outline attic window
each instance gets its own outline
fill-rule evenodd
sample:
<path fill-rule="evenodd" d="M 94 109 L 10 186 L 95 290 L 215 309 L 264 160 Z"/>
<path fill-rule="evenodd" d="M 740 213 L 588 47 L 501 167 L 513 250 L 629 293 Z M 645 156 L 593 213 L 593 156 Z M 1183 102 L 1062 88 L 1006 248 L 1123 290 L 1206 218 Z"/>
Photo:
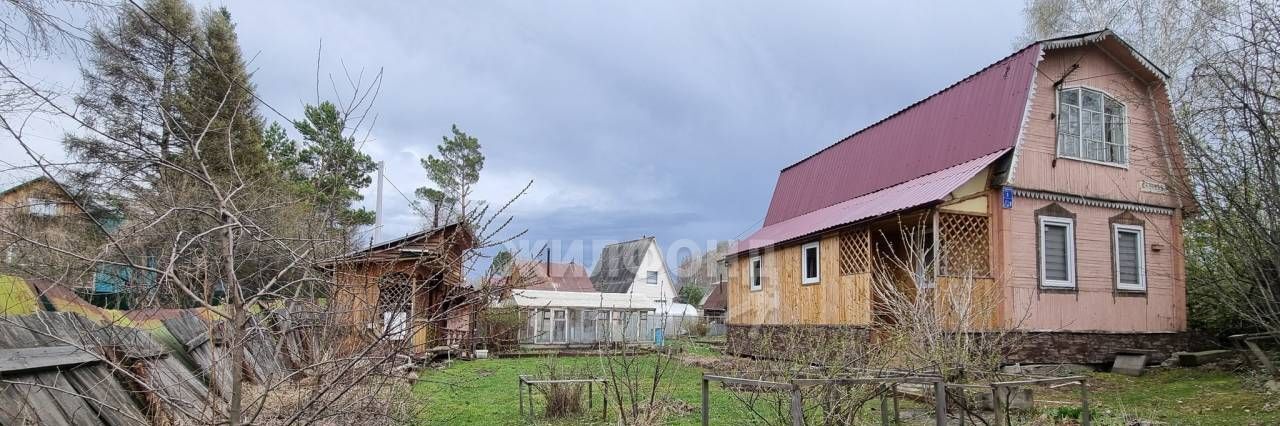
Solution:
<path fill-rule="evenodd" d="M 1058 131 L 1058 156 L 1119 165 L 1127 165 L 1127 136 L 1125 107 L 1122 103 L 1100 91 L 1077 87 L 1059 90 L 1057 119 Z"/>
<path fill-rule="evenodd" d="M 652 285 L 658 285 L 658 271 L 647 271 L 646 278 L 646 283 Z"/>

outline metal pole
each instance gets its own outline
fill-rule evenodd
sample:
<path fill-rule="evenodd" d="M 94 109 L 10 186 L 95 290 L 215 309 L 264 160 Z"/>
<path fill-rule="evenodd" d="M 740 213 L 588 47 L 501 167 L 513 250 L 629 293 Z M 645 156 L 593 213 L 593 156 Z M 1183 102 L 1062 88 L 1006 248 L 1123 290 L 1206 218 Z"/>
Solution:
<path fill-rule="evenodd" d="M 945 384 L 942 380 L 934 383 L 935 391 L 935 410 L 936 426 L 946 426 L 947 422 L 947 406 Z"/>
<path fill-rule="evenodd" d="M 1081 398 L 1082 402 L 1081 421 L 1082 426 L 1091 426 L 1091 416 L 1089 404 L 1089 398 L 1086 380 L 1082 379 L 1080 382 Z"/>
<path fill-rule="evenodd" d="M 803 403 L 801 390 L 800 386 L 793 384 L 791 392 L 791 408 L 792 426 L 803 426 L 804 424 Z"/>
<path fill-rule="evenodd" d="M 524 380 L 521 376 L 518 380 L 518 397 L 519 401 L 520 417 L 523 419 L 525 415 L 524 404 Z"/>
<path fill-rule="evenodd" d="M 704 376 L 702 380 L 701 391 L 701 424 L 704 426 L 709 426 L 709 382 Z"/>
<path fill-rule="evenodd" d="M 380 232 L 383 225 L 383 218 L 384 214 L 382 201 L 385 161 L 378 161 L 376 196 L 375 213 L 375 221 L 372 242 L 376 243 L 380 241 Z"/>

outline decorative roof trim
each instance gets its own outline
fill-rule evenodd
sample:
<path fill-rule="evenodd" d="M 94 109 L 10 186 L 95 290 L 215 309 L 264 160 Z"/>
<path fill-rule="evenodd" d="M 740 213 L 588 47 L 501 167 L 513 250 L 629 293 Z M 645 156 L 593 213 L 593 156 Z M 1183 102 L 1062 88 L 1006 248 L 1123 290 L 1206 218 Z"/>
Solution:
<path fill-rule="evenodd" d="M 1024 111 L 1021 124 L 1018 135 L 1016 139 L 1011 157 L 1009 172 L 1005 179 L 1006 184 L 1012 183 L 1016 175 L 1018 160 L 1025 138 L 1026 132 L 1030 122 L 1030 116 L 1037 86 L 1036 81 L 1037 77 L 1034 74 L 1029 80 L 1029 87 L 1027 93 Z M 1037 58 L 1034 67 L 1038 69 L 1038 67 L 1044 58 L 1045 51 L 1042 45 L 1039 49 Z"/>
<path fill-rule="evenodd" d="M 1152 62 L 1140 52 L 1122 38 L 1117 35 L 1110 29 L 1103 30 L 1079 35 L 1047 40 L 1041 42 L 1043 49 L 1048 50 L 1079 47 L 1088 44 L 1096 44 L 1102 42 L 1108 37 L 1112 37 L 1132 53 L 1145 68 L 1163 81 L 1169 79 L 1170 75 L 1164 71 Z"/>
<path fill-rule="evenodd" d="M 1044 200 L 1065 203 L 1095 207 L 1116 209 L 1163 215 L 1173 215 L 1175 210 L 1171 208 L 1124 202 L 1106 200 L 1034 190 L 1014 189 L 1014 195 L 1019 197 Z"/>

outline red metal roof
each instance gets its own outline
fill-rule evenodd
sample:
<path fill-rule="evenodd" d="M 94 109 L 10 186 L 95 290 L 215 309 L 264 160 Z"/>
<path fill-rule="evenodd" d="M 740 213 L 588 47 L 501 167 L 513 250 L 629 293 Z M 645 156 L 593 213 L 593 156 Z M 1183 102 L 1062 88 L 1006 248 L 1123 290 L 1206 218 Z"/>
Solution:
<path fill-rule="evenodd" d="M 583 266 L 574 262 L 568 263 L 551 263 L 549 278 L 547 272 L 548 268 L 546 262 L 532 261 L 519 261 L 516 266 L 521 271 L 529 274 L 528 282 L 518 283 L 525 289 L 536 290 L 582 292 L 595 292 L 594 288 L 588 274 Z"/>
<path fill-rule="evenodd" d="M 1006 148 L 951 167 L 827 207 L 766 226 L 740 242 L 732 252 L 738 253 L 770 246 L 843 225 L 939 201 L 1011 149 Z"/>
<path fill-rule="evenodd" d="M 1034 43 L 971 76 L 864 129 L 783 170 L 778 179 L 764 223 L 768 227 L 788 220 L 1004 149 L 1013 147 L 1018 136 L 1040 49 Z"/>

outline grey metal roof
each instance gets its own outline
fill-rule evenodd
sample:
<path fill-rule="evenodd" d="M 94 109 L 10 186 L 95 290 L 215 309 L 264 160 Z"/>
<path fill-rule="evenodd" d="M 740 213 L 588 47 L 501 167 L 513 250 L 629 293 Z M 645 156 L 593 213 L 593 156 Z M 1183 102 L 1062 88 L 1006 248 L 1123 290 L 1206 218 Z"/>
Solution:
<path fill-rule="evenodd" d="M 628 291 L 635 279 L 642 261 L 650 244 L 655 244 L 653 236 L 640 239 L 613 244 L 604 247 L 594 266 L 591 276 L 591 281 L 597 291 L 607 293 L 623 293 Z"/>

